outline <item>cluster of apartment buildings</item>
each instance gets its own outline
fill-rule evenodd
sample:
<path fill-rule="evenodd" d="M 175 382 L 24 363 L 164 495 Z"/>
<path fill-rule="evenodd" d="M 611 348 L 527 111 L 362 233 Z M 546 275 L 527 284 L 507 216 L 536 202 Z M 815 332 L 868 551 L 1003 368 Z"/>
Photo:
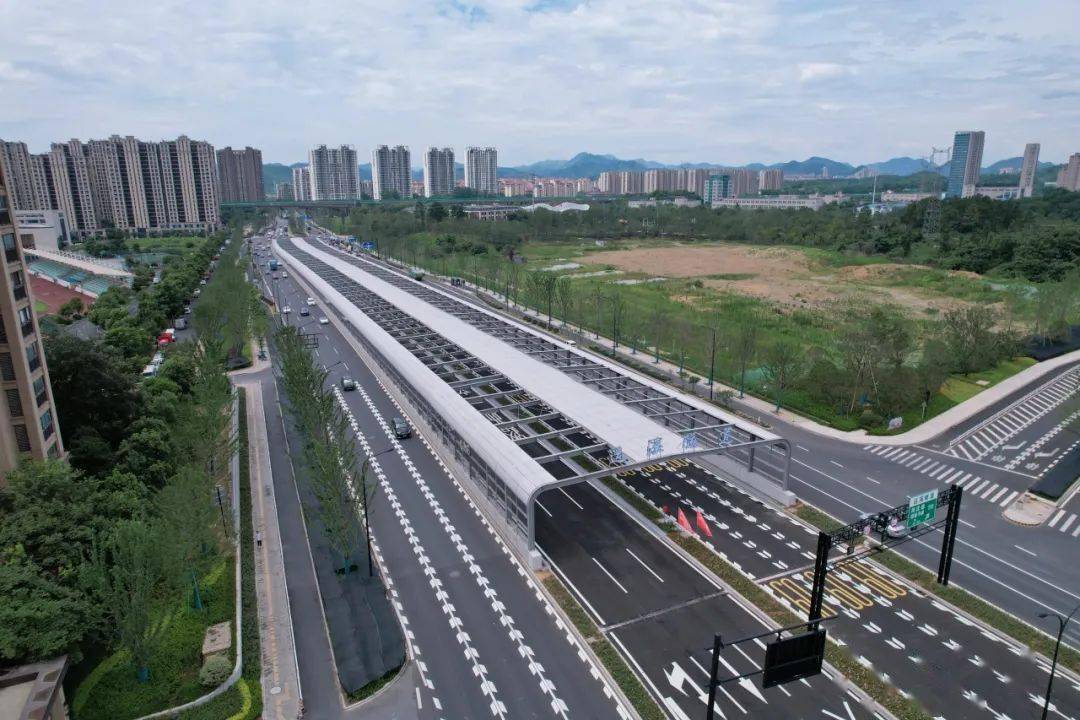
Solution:
<path fill-rule="evenodd" d="M 710 181 L 718 177 L 725 178 L 721 183 L 714 181 L 712 187 L 723 190 L 723 194 L 714 198 L 759 195 L 763 191 L 781 190 L 784 180 L 784 171 L 778 168 L 757 170 L 749 168 L 678 168 L 674 169 L 651 169 L 643 171 L 607 171 L 600 174 L 597 184 L 600 193 L 615 195 L 630 195 L 651 194 L 655 192 L 691 192 L 709 201 L 715 197 L 709 195 Z"/>
<path fill-rule="evenodd" d="M 292 185 L 278 184 L 277 198 L 304 201 L 352 200 L 370 197 L 376 200 L 404 199 L 416 196 L 435 197 L 451 196 L 458 187 L 468 188 L 480 195 L 493 195 L 498 192 L 497 151 L 492 147 L 468 147 L 465 154 L 463 182 L 458 179 L 454 148 L 430 147 L 423 155 L 423 182 L 412 180 L 410 147 L 402 145 L 393 146 L 379 145 L 372 152 L 372 181 L 360 181 L 356 150 L 347 144 L 334 149 L 321 144 L 310 150 L 307 167 L 292 168 Z"/>
<path fill-rule="evenodd" d="M 52 144 L 48 153 L 30 153 L 25 143 L 0 141 L 0 159 L 9 179 L 9 196 L 15 211 L 51 211 L 61 214 L 72 235 L 82 238 L 98 235 L 109 229 L 141 234 L 175 231 L 214 231 L 220 226 L 219 203 L 221 199 L 215 151 L 211 144 L 181 136 L 177 139 L 154 142 L 114 135 L 108 139 L 83 142 L 77 139 Z M 258 180 L 261 187 L 261 160 Z"/>

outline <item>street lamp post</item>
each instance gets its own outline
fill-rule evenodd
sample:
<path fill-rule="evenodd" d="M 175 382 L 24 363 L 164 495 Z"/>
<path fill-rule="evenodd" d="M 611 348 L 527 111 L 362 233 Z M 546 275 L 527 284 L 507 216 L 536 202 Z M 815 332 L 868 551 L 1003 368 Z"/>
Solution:
<path fill-rule="evenodd" d="M 369 499 L 366 478 L 366 474 L 371 462 L 374 458 L 386 453 L 394 450 L 396 448 L 390 447 L 376 453 L 366 456 L 360 470 L 361 490 L 363 497 L 363 504 L 364 524 L 367 558 L 369 573 L 369 578 L 373 576 L 373 564 L 371 546 L 371 538 L 369 524 L 369 514 L 368 509 Z"/>
<path fill-rule="evenodd" d="M 1064 618 L 1056 613 L 1042 613 L 1037 616 L 1042 619 L 1050 617 L 1057 619 L 1059 623 L 1059 631 L 1057 637 L 1045 698 L 1043 711 L 1041 716 L 1042 720 L 1047 720 L 1053 683 L 1062 637 L 1065 630 L 1068 624 L 1076 613 L 1080 610 L 1080 605 L 1078 605 Z"/>

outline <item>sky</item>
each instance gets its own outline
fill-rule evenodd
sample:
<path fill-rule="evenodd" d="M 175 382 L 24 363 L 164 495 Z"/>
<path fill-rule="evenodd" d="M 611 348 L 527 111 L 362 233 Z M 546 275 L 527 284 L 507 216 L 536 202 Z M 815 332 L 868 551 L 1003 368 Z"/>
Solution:
<path fill-rule="evenodd" d="M 313 144 L 354 144 L 363 163 L 377 144 L 407 144 L 417 156 L 427 146 L 495 145 L 503 166 L 570 157 L 581 150 L 663 162 L 770 163 L 819 155 L 857 165 L 903 155 L 926 156 L 932 146 L 949 146 L 955 129 L 986 130 L 985 163 L 1022 154 L 1024 142 L 1042 142 L 1042 159 L 1061 163 L 1080 146 L 1080 0 L 862 0 L 858 2 L 803 0 L 340 0 L 336 2 L 205 0 L 0 0 L 0 138 L 26 141 L 32 151 L 43 152 L 53 140 L 129 135 L 152 141 L 184 134 L 215 144 L 259 147 L 265 162 L 301 162 Z"/>

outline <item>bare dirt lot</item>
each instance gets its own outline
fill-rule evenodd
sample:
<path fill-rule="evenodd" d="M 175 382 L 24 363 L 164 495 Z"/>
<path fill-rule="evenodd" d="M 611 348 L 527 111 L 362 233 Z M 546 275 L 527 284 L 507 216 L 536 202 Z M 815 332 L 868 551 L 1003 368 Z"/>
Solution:
<path fill-rule="evenodd" d="M 906 308 L 924 311 L 931 309 L 941 311 L 964 303 L 953 298 L 933 296 L 890 285 L 890 276 L 902 268 L 908 272 L 917 265 L 881 264 L 832 268 L 820 264 L 806 254 L 796 249 L 777 247 L 759 247 L 731 244 L 704 246 L 671 246 L 594 252 L 580 258 L 581 262 L 611 265 L 625 272 L 677 278 L 700 278 L 706 286 L 722 292 L 734 292 L 760 298 L 791 309 L 802 307 L 823 307 L 843 302 L 860 300 L 892 303 Z"/>

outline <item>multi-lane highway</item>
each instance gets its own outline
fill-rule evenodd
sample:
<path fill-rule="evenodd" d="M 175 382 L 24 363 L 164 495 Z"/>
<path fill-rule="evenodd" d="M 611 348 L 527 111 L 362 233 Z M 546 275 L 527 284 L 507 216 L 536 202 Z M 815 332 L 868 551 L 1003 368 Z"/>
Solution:
<path fill-rule="evenodd" d="M 522 633 L 533 654 L 557 651 L 535 635 L 572 648 L 565 628 L 529 611 L 529 605 L 540 605 L 530 574 L 513 571 L 515 564 L 506 551 L 491 550 L 485 559 L 495 565 L 485 568 L 476 549 L 497 540 L 452 478 L 419 440 L 394 444 L 384 425 L 389 415 L 405 413 L 389 406 L 386 394 L 372 388 L 372 378 L 335 325 L 321 326 L 310 322 L 305 331 L 320 332 L 318 355 L 335 380 L 346 374 L 360 382 L 360 391 L 340 393 L 369 448 L 391 447 L 395 451 L 379 457 L 384 503 L 377 500 L 372 522 L 385 565 L 398 592 L 395 597 L 413 629 L 433 685 L 430 694 L 446 707 L 446 686 L 456 688 L 463 680 L 452 675 L 461 658 L 447 650 L 458 642 L 452 636 L 432 643 L 423 637 L 438 637 L 440 621 L 449 627 L 471 621 L 481 627 L 488 586 L 498 591 L 497 603 L 512 619 L 510 627 Z M 703 712 L 711 632 L 721 628 L 732 635 L 751 634 L 766 628 L 760 616 L 711 578 L 588 485 L 549 492 L 542 496 L 537 542 L 562 577 L 673 717 L 699 717 Z M 751 680 L 726 687 L 717 705 L 727 717 L 746 714 L 798 718 L 872 718 L 866 699 L 823 676 L 785 688 L 765 692 Z M 518 688 L 524 681 L 507 676 L 514 668 L 499 640 L 475 629 L 469 636 L 487 671 L 500 703 L 512 703 L 499 688 Z M 542 663 L 559 692 L 558 702 L 580 707 L 590 692 L 604 698 L 602 690 L 591 688 L 576 659 Z M 409 606 L 423 600 L 431 577 L 462 595 L 452 606 L 458 617 L 449 617 L 436 600 L 434 610 Z M 295 273 L 271 287 L 278 304 L 299 307 L 311 291 L 297 286 Z M 723 657 L 724 666 L 742 672 L 760 664 L 759 650 L 733 649 Z M 539 716 L 548 716 L 552 698 L 524 697 L 516 708 L 508 706 L 508 717 L 528 717 L 524 707 L 541 708 Z M 464 707 L 490 698 L 463 697 L 451 717 L 468 717 Z M 336 315 L 323 297 L 314 315 Z M 457 582 L 449 583 L 442 568 L 459 566 Z M 415 630 L 418 615 L 432 626 L 422 634 Z M 467 589 L 475 585 L 482 598 L 469 600 Z M 572 706 L 569 717 L 602 717 L 607 715 L 575 714 Z M 547 683 L 531 677 L 531 683 L 541 690 Z M 292 246 L 290 253 L 301 259 L 304 253 Z M 432 646 L 444 659 L 434 663 Z M 400 458 L 398 447 L 408 455 L 408 464 Z M 416 564 L 411 572 L 397 569 Z M 440 683 L 439 672 L 450 678 Z M 415 585 L 404 588 L 411 576 Z"/>
<path fill-rule="evenodd" d="M 357 381 L 357 390 L 339 394 L 360 445 L 376 455 L 369 470 L 379 481 L 370 516 L 379 558 L 395 606 L 402 619 L 419 674 L 416 703 L 420 718 L 626 718 L 630 716 L 601 674 L 528 576 L 421 439 L 399 442 L 387 426 L 389 418 L 402 414 L 334 325 L 318 325 L 323 308 L 312 308 L 315 312 L 304 320 L 313 325 L 305 330 L 321 333 L 316 357 L 331 370 L 330 382 L 338 383 L 346 375 Z M 290 280 L 283 280 L 267 288 L 280 305 L 303 306 L 307 295 Z"/>

